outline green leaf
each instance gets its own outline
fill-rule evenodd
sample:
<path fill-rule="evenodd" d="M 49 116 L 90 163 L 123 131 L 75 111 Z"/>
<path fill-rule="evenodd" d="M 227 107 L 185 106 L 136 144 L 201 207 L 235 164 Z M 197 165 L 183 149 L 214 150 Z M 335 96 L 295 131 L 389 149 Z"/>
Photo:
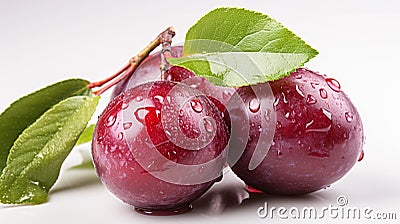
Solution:
<path fill-rule="evenodd" d="M 85 128 L 85 129 L 79 138 L 76 144 L 77 145 L 83 144 L 91 141 L 92 139 L 93 134 L 94 132 L 95 124 L 92 124 Z"/>
<path fill-rule="evenodd" d="M 24 130 L 22 134 L 18 137 L 10 151 L 6 165 L 0 178 L 0 202 L 8 204 L 37 204 L 45 202 L 47 199 L 49 190 L 57 180 L 62 163 L 76 143 L 79 137 L 84 130 L 93 113 L 98 103 L 99 97 L 75 96 L 66 99 L 57 104 L 46 112 L 30 126 Z"/>
<path fill-rule="evenodd" d="M 91 160 L 87 159 L 89 160 L 82 161 L 82 163 L 77 165 L 70 168 L 71 170 L 86 169 L 94 169 L 94 165 L 92 160 L 90 159 Z"/>
<path fill-rule="evenodd" d="M 205 78 L 217 85 L 236 87 L 248 85 L 280 79 L 296 69 L 302 66 L 312 58 L 316 56 L 318 52 L 278 22 L 264 14 L 244 9 L 234 8 L 219 8 L 210 12 L 202 18 L 194 25 L 190 28 L 186 35 L 183 53 L 185 57 L 181 58 L 172 58 L 168 59 L 171 64 L 184 67 Z"/>
<path fill-rule="evenodd" d="M 7 157 L 14 142 L 22 132 L 25 129 L 38 119 L 43 113 L 62 100 L 72 96 L 85 95 L 89 95 L 91 94 L 90 90 L 86 87 L 89 83 L 88 81 L 79 79 L 70 79 L 52 85 L 21 98 L 10 105 L 0 116 L 0 174 L 6 164 Z"/>

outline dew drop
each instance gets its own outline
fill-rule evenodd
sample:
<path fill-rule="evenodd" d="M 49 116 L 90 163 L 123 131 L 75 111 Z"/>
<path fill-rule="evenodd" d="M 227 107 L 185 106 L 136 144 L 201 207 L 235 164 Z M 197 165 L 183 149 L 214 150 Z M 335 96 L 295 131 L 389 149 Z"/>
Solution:
<path fill-rule="evenodd" d="M 210 120 L 206 118 L 204 120 L 204 127 L 207 132 L 212 132 L 214 131 L 214 127 Z"/>
<path fill-rule="evenodd" d="M 141 96 L 137 96 L 136 99 L 137 102 L 141 102 L 143 99 L 143 97 Z"/>
<path fill-rule="evenodd" d="M 362 150 L 359 156 L 358 161 L 359 162 L 363 160 L 364 156 L 364 151 Z"/>
<path fill-rule="evenodd" d="M 300 89 L 299 85 L 296 85 L 296 90 L 297 92 L 300 96 L 304 97 L 304 94 Z"/>
<path fill-rule="evenodd" d="M 115 124 L 116 120 L 116 116 L 112 115 L 110 115 L 107 120 L 107 124 L 106 122 L 107 127 L 110 127 Z"/>
<path fill-rule="evenodd" d="M 306 103 L 311 105 L 316 103 L 317 101 L 313 95 L 309 94 L 308 94 L 306 99 Z"/>
<path fill-rule="evenodd" d="M 281 129 L 282 128 L 282 124 L 278 121 L 277 120 L 276 127 L 277 129 Z"/>
<path fill-rule="evenodd" d="M 159 117 L 160 117 L 161 113 L 161 111 L 159 110 L 155 110 L 156 116 Z"/>
<path fill-rule="evenodd" d="M 324 108 L 322 108 L 322 111 L 325 116 L 330 120 L 332 120 L 332 113 L 326 109 Z"/>
<path fill-rule="evenodd" d="M 166 96 L 166 99 L 168 103 L 171 103 L 171 97 L 170 96 Z"/>
<path fill-rule="evenodd" d="M 117 138 L 120 140 L 122 140 L 124 135 L 121 131 L 119 134 L 118 132 Z"/>
<path fill-rule="evenodd" d="M 283 100 L 283 101 L 286 105 L 288 102 L 288 101 L 285 94 L 282 92 Z"/>
<path fill-rule="evenodd" d="M 285 118 L 289 119 L 290 117 L 290 113 L 288 112 L 285 113 Z"/>
<path fill-rule="evenodd" d="M 134 113 L 135 117 L 137 120 L 138 121 L 143 124 L 145 124 L 145 119 L 146 115 L 150 112 L 149 111 L 148 109 L 144 107 L 145 108 L 138 108 Z"/>
<path fill-rule="evenodd" d="M 157 95 L 153 97 L 158 100 L 161 104 L 164 102 L 164 97 L 160 95 Z"/>
<path fill-rule="evenodd" d="M 198 113 L 201 113 L 203 109 L 203 107 L 200 101 L 196 99 L 194 99 L 190 101 L 190 104 L 193 110 Z"/>
<path fill-rule="evenodd" d="M 324 89 L 322 88 L 318 91 L 320 92 L 320 96 L 324 99 L 327 99 L 328 97 L 327 91 Z"/>
<path fill-rule="evenodd" d="M 340 92 L 341 91 L 341 87 L 339 82 L 335 79 L 331 78 L 327 78 L 326 81 L 329 87 L 336 92 Z"/>
<path fill-rule="evenodd" d="M 345 118 L 347 122 L 351 122 L 353 119 L 353 115 L 349 112 L 345 112 Z"/>
<path fill-rule="evenodd" d="M 255 113 L 259 111 L 260 107 L 260 103 L 258 99 L 259 98 L 252 98 L 249 103 L 249 108 L 251 112 Z"/>
<path fill-rule="evenodd" d="M 205 169 L 204 166 L 201 166 L 198 171 L 200 173 L 202 173 L 204 170 Z"/>
<path fill-rule="evenodd" d="M 280 150 L 277 150 L 277 154 L 280 158 L 283 154 Z"/>
<path fill-rule="evenodd" d="M 124 102 L 122 105 L 122 110 L 124 110 L 128 108 L 129 107 L 129 103 Z"/>
<path fill-rule="evenodd" d="M 181 110 L 179 110 L 179 115 L 180 117 L 184 116 L 184 112 L 181 108 Z"/>
<path fill-rule="evenodd" d="M 127 122 L 123 123 L 123 127 L 125 131 L 126 130 L 128 129 L 132 126 L 132 122 Z"/>
<path fill-rule="evenodd" d="M 316 85 L 317 86 L 320 84 L 317 82 L 311 82 L 310 84 L 313 89 L 316 89 Z"/>
<path fill-rule="evenodd" d="M 273 105 L 275 108 L 279 103 L 280 99 L 279 98 L 275 98 Z"/>
<path fill-rule="evenodd" d="M 314 120 L 312 120 L 306 124 L 306 128 L 307 128 L 311 125 L 313 124 Z M 300 145 L 300 140 L 299 143 Z"/>
<path fill-rule="evenodd" d="M 294 77 L 297 79 L 301 79 L 302 77 L 302 75 L 300 73 L 296 72 L 295 74 L 294 72 Z"/>

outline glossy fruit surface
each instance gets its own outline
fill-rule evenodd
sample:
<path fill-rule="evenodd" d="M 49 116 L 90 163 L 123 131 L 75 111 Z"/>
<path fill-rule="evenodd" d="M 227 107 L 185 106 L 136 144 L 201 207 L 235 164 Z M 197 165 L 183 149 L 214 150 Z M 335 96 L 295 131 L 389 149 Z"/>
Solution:
<path fill-rule="evenodd" d="M 197 90 L 183 84 L 166 81 L 148 83 L 134 87 L 114 98 L 100 116 L 94 134 L 92 144 L 92 155 L 98 175 L 109 191 L 125 202 L 146 211 L 166 210 L 188 206 L 191 202 L 202 195 L 216 181 L 221 178 L 221 173 L 227 157 L 226 147 L 228 140 L 227 128 L 219 112 L 212 102 Z"/>
<path fill-rule="evenodd" d="M 267 193 L 280 194 L 302 194 L 312 192 L 326 187 L 343 177 L 352 167 L 362 154 L 363 138 L 363 129 L 360 116 L 356 109 L 335 79 L 328 78 L 306 69 L 299 69 L 289 76 L 277 81 L 246 87 L 241 87 L 237 91 L 244 106 L 234 106 L 241 104 L 234 101 L 230 102 L 232 125 L 241 129 L 232 135 L 233 143 L 230 150 L 237 153 L 242 150 L 241 145 L 245 147 L 243 154 L 237 162 L 233 164 L 232 170 L 243 180 L 252 187 Z M 263 158 L 261 162 L 254 170 L 251 163 L 253 155 L 257 158 Z M 257 147 L 264 149 L 269 148 L 267 155 L 254 152 Z M 274 101 L 269 95 L 262 94 L 272 90 Z M 247 132 L 247 138 L 242 135 Z"/>

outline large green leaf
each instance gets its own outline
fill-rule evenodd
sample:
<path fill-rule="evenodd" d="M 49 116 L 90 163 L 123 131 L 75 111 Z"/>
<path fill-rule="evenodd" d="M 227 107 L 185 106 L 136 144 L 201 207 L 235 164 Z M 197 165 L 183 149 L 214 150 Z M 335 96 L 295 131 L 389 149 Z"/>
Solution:
<path fill-rule="evenodd" d="M 210 12 L 199 20 L 196 24 L 191 27 L 187 33 L 184 45 L 184 58 L 172 58 L 168 61 L 174 65 L 183 66 L 217 85 L 238 87 L 247 85 L 276 80 L 285 76 L 296 69 L 302 66 L 319 53 L 308 45 L 302 40 L 278 22 L 264 14 L 244 9 L 232 8 L 219 8 Z"/>
<path fill-rule="evenodd" d="M 72 79 L 60 82 L 47 87 L 26 96 L 12 103 L 0 116 L 0 174 L 5 166 L 8 154 L 14 142 L 22 132 L 25 129 L 34 122 L 45 112 L 60 101 L 72 96 L 85 95 L 90 95 L 90 90 L 86 87 L 89 82 L 81 79 Z"/>
<path fill-rule="evenodd" d="M 17 139 L 10 151 L 6 165 L 0 177 L 0 202 L 10 204 L 36 204 L 46 202 L 49 190 L 57 180 L 62 163 L 75 145 L 79 137 L 82 133 L 95 110 L 100 97 L 76 96 L 66 99 L 57 104 L 46 112 L 37 120 L 27 128 L 23 132 Z"/>

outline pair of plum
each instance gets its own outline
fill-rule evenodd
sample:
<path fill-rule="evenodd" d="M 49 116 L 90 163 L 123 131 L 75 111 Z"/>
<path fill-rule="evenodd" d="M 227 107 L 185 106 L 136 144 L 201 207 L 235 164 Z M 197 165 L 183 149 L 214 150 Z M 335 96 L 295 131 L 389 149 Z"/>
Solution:
<path fill-rule="evenodd" d="M 117 197 L 142 212 L 167 211 L 177 212 L 187 209 L 192 201 L 198 198 L 214 184 L 222 178 L 222 171 L 228 162 L 234 173 L 248 185 L 265 193 L 280 194 L 304 194 L 325 188 L 345 175 L 362 155 L 363 129 L 359 114 L 349 99 L 341 90 L 337 81 L 303 68 L 297 70 L 285 78 L 272 82 L 237 88 L 219 87 L 183 68 L 174 66 L 169 69 L 167 79 L 161 80 L 160 64 L 161 58 L 159 52 L 146 58 L 131 77 L 126 78 L 115 86 L 111 101 L 99 118 L 92 141 L 92 154 L 97 173 L 105 186 Z M 172 56 L 181 57 L 182 47 L 177 46 L 172 48 Z"/>

